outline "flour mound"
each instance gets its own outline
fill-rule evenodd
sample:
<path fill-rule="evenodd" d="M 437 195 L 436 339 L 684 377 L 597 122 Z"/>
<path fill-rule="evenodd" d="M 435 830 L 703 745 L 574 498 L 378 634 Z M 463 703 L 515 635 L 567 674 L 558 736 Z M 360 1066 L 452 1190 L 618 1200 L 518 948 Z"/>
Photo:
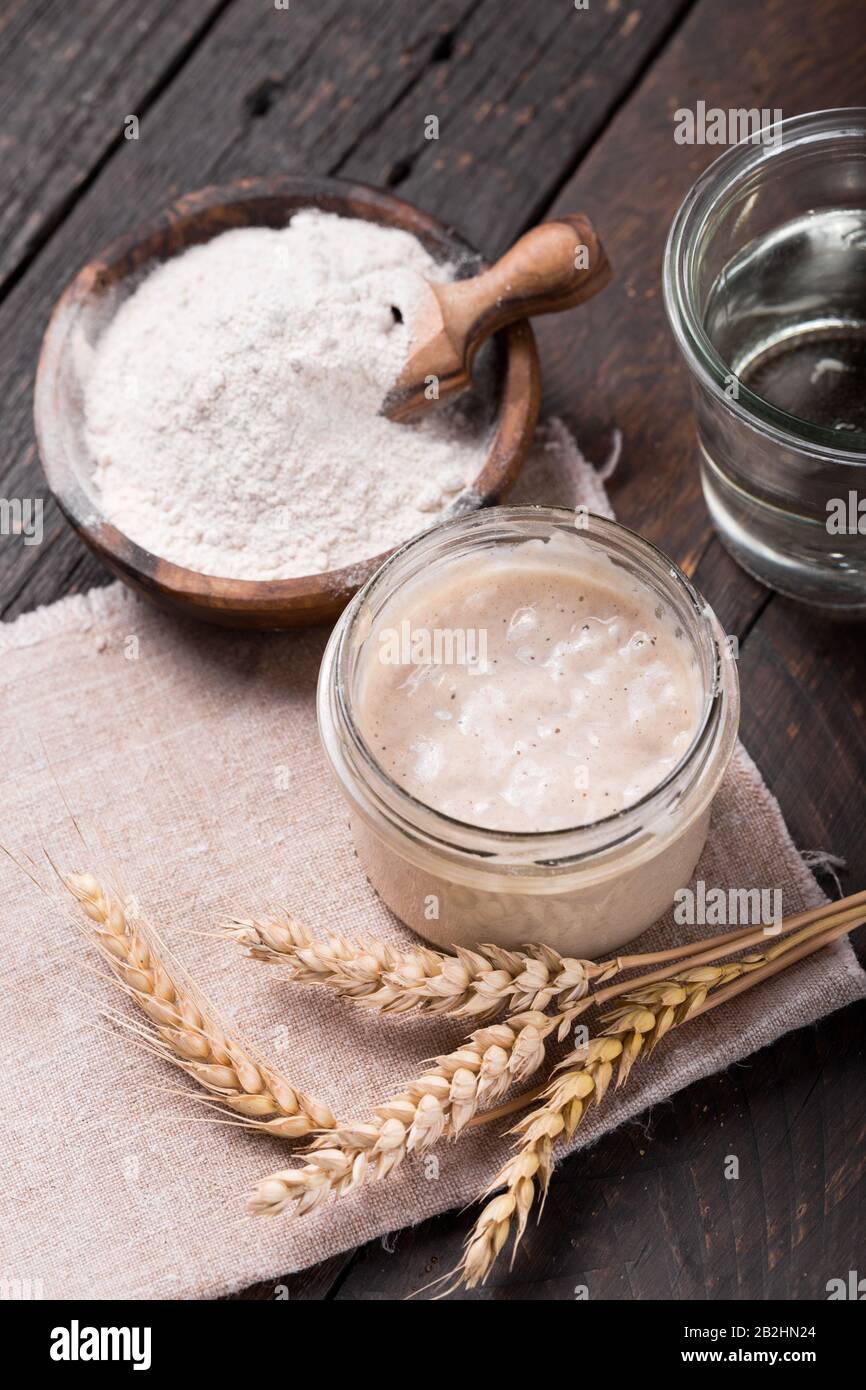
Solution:
<path fill-rule="evenodd" d="M 211 576 L 284 579 L 357 563 L 392 547 L 434 523 L 482 470 L 486 449 L 481 433 L 455 413 L 442 413 L 415 426 L 396 425 L 378 414 L 383 398 L 402 368 L 409 348 L 407 323 L 424 279 L 449 280 L 454 268 L 438 265 L 410 233 L 312 210 L 296 214 L 286 230 L 233 230 L 164 264 L 147 278 L 120 308 L 98 342 L 85 392 L 85 433 L 105 514 L 122 531 L 151 552 Z"/>

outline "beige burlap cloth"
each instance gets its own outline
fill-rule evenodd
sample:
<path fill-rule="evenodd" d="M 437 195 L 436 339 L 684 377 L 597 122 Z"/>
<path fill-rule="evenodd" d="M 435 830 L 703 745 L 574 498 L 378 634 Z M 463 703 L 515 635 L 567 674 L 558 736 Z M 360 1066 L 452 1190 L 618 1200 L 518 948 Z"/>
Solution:
<path fill-rule="evenodd" d="M 243 635 L 170 620 L 115 585 L 26 616 L 0 631 L 0 692 L 3 738 L 0 843 L 18 853 L 48 851 L 57 865 L 116 871 L 209 997 L 298 1085 L 329 1102 L 338 1115 L 360 1117 L 417 1071 L 420 1060 L 456 1045 L 466 1030 L 459 1022 L 370 1017 L 317 990 L 282 983 L 270 967 L 245 961 L 230 944 L 207 942 L 186 929 L 211 929 L 226 915 L 284 903 L 314 926 L 379 935 L 399 944 L 412 939 L 378 902 L 355 861 L 344 808 L 319 750 L 314 709 L 316 675 L 326 634 Z M 2 1028 L 0 1278 L 39 1281 L 46 1298 L 212 1296 L 285 1273 L 475 1197 L 509 1149 L 499 1125 L 438 1146 L 438 1175 L 410 1161 L 386 1181 L 295 1223 L 248 1216 L 242 1199 L 254 1179 L 288 1162 L 290 1149 L 274 1140 L 206 1122 L 207 1112 L 176 1094 L 185 1081 L 100 1016 L 103 1005 L 134 1011 L 92 967 L 96 962 L 59 895 L 51 901 L 3 858 Z M 695 1080 L 864 994 L 864 977 L 846 943 L 672 1036 L 577 1132 L 577 1144 L 587 1143 Z M 740 751 L 717 800 L 711 838 L 698 871 L 709 885 L 782 887 L 786 914 L 822 898 L 792 844 L 777 806 L 746 754 Z M 520 498 L 609 509 L 599 482 L 560 427 L 543 432 L 521 486 Z M 664 922 L 642 940 L 645 947 L 682 938 L 687 929 Z M 81 820 L 90 848 L 83 849 L 69 812 Z"/>

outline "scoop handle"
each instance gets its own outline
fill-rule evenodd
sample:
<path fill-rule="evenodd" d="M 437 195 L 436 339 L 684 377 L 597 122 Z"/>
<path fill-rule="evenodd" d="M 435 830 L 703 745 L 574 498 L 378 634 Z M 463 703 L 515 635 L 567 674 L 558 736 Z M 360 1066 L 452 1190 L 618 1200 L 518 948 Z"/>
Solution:
<path fill-rule="evenodd" d="M 592 297 L 608 283 L 613 272 L 589 218 L 582 214 L 569 214 L 539 225 L 522 236 L 492 267 L 471 279 L 435 286 L 445 326 L 452 344 L 464 343 L 464 359 L 468 365 L 478 347 L 490 335 L 518 319 L 570 309 Z"/>

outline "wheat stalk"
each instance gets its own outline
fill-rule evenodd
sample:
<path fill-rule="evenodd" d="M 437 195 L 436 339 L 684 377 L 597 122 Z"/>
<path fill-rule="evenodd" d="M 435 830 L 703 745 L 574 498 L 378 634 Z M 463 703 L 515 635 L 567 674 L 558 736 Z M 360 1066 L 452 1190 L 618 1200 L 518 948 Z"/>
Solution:
<path fill-rule="evenodd" d="M 471 1289 L 484 1282 L 513 1230 L 512 1263 L 538 1193 L 544 1202 L 554 1166 L 553 1150 L 559 1141 L 572 1135 L 592 1103 L 601 1104 L 616 1072 L 616 1088 L 624 1085 L 638 1057 L 649 1055 L 671 1029 L 722 1003 L 835 940 L 863 921 L 862 910 L 853 920 L 849 912 L 831 926 L 820 920 L 765 950 L 719 966 L 701 965 L 662 981 L 624 987 L 619 1005 L 605 1016 L 609 1025 L 585 1046 L 570 1053 L 556 1068 L 554 1078 L 541 1093 L 540 1103 L 510 1131 L 521 1136 L 518 1150 L 506 1163 L 482 1195 L 489 1198 L 469 1235 L 462 1259 L 449 1292 L 462 1284 Z"/>
<path fill-rule="evenodd" d="M 456 947 L 453 956 L 424 947 L 401 951 L 372 938 L 349 940 L 334 934 L 319 940 L 292 915 L 285 913 L 262 919 L 233 919 L 223 927 L 223 936 L 245 947 L 250 958 L 284 967 L 291 981 L 325 986 L 351 1002 L 384 1013 L 418 1012 L 486 1020 L 503 1011 L 508 1014 L 547 1009 L 553 1003 L 560 1013 L 583 1001 L 580 1011 L 621 991 L 619 985 L 589 996 L 590 981 L 597 985 L 631 969 L 658 966 L 653 977 L 662 978 L 678 965 L 703 963 L 766 941 L 766 927 L 746 927 L 663 951 L 621 956 L 601 963 L 564 956 L 547 945 L 530 945 L 512 950 L 486 943 L 472 950 Z M 866 906 L 866 891 L 795 915 L 780 923 L 779 934 L 856 912 Z"/>
<path fill-rule="evenodd" d="M 223 935 L 245 947 L 250 958 L 287 967 L 292 981 L 326 986 L 356 1004 L 385 1013 L 419 1012 L 483 1020 L 506 1009 L 510 1014 L 545 1010 L 554 1000 L 559 1010 L 586 995 L 590 980 L 605 977 L 612 967 L 563 956 L 543 944 L 512 951 L 489 943 L 474 949 L 456 948 L 453 956 L 422 947 L 401 952 L 379 941 L 364 938 L 351 941 L 336 935 L 317 940 L 302 923 L 288 913 L 263 919 L 234 919 L 223 928 Z"/>
<path fill-rule="evenodd" d="M 77 900 L 93 929 L 90 933 L 130 997 L 137 1003 L 149 1020 L 148 1038 L 160 1055 L 180 1066 L 198 1085 L 204 1096 L 239 1116 L 244 1126 L 286 1138 L 298 1138 L 335 1125 L 330 1108 L 304 1094 L 225 1032 L 214 1016 L 199 1004 L 192 986 L 183 980 L 180 971 L 170 974 L 161 960 L 157 935 L 134 919 L 120 900 L 107 892 L 91 874 L 77 873 L 66 876 L 62 881 Z"/>
<path fill-rule="evenodd" d="M 501 1023 L 476 1030 L 457 1050 L 435 1059 L 434 1065 L 375 1110 L 369 1122 L 341 1124 L 314 1143 L 306 1165 L 277 1172 L 258 1182 L 248 1204 L 254 1214 L 276 1215 L 286 1212 L 297 1217 L 319 1206 L 331 1194 L 339 1197 L 386 1176 L 411 1152 L 422 1153 L 444 1136 L 457 1137 L 476 1113 L 482 1101 L 493 1103 L 514 1083 L 534 1073 L 544 1060 L 546 1036 L 557 1026 L 558 1019 L 531 1010 Z"/>

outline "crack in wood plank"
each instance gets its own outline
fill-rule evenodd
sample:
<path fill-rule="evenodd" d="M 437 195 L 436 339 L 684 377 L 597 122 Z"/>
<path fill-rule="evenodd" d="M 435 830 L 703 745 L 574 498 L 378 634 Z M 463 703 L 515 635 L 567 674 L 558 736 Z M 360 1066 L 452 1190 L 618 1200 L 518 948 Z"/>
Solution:
<path fill-rule="evenodd" d="M 8 186 L 0 227 L 11 217 L 16 217 L 23 228 L 9 237 L 7 249 L 0 257 L 0 304 L 24 275 L 79 202 L 93 185 L 125 140 L 123 125 L 124 115 L 131 113 L 141 119 L 182 71 L 186 63 L 233 0 L 212 0 L 204 18 L 200 18 L 200 6 L 195 7 L 196 22 L 188 33 L 181 33 L 181 42 L 166 55 L 166 63 L 133 100 L 125 102 L 125 114 L 118 105 L 116 115 L 106 130 L 103 145 L 93 151 L 89 165 L 81 170 L 68 188 L 41 213 L 30 210 L 22 217 L 20 187 L 15 187 L 15 198 Z M 32 116 L 26 129 L 26 149 L 33 150 L 52 142 L 43 124 L 46 104 L 39 94 L 42 118 Z M 6 129 L 3 136 L 6 159 L 3 177 L 4 183 L 10 179 L 9 149 L 13 138 Z M 184 6 L 173 0 L 170 10 L 174 23 Z M 93 98 L 88 90 L 80 104 L 93 105 Z M 122 98 L 126 93 L 111 92 L 114 99 Z M 73 69 L 77 80 L 79 67 L 76 59 Z M 15 185 L 26 184 L 26 179 L 16 178 Z M 42 183 L 50 185 L 52 180 L 43 176 Z M 79 149 L 83 142 L 79 134 L 77 142 Z M 127 66 L 137 70 L 134 62 Z"/>

